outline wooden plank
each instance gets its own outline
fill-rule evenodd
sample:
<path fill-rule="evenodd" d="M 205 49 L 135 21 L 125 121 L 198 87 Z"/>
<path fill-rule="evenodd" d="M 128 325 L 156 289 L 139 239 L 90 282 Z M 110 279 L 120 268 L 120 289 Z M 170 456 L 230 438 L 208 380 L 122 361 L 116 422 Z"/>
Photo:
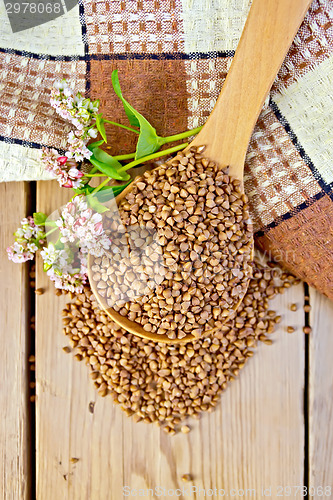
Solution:
<path fill-rule="evenodd" d="M 136 490 L 163 487 L 170 489 L 188 486 L 180 480 L 184 473 L 193 473 L 195 486 L 207 488 L 216 487 L 228 489 L 272 487 L 272 496 L 277 485 L 303 484 L 304 442 L 303 409 L 304 363 L 304 336 L 301 330 L 303 323 L 303 286 L 295 287 L 276 299 L 271 307 L 283 312 L 284 320 L 279 332 L 275 333 L 273 346 L 262 345 L 239 378 L 223 396 L 222 402 L 214 413 L 205 415 L 200 421 L 191 421 L 192 431 L 187 435 L 168 436 L 157 427 L 142 423 L 136 424 L 113 405 L 111 399 L 98 397 L 88 376 L 88 368 L 61 351 L 67 341 L 61 332 L 60 314 L 66 300 L 55 298 L 51 285 L 39 266 L 37 270 L 38 287 L 45 287 L 46 293 L 38 297 L 36 369 L 37 383 L 37 499 L 91 500 L 127 498 L 123 495 L 123 486 Z M 39 183 L 37 200 L 39 210 L 51 211 L 64 202 L 64 190 L 57 189 L 55 183 Z M 286 334 L 285 327 L 290 323 L 298 328 L 294 335 Z M 297 312 L 288 311 L 288 305 L 293 302 L 300 304 Z M 91 402 L 95 403 L 93 414 L 88 410 Z M 151 493 L 144 498 L 159 498 Z M 199 498 L 194 493 L 185 498 Z M 71 458 L 78 458 L 77 463 L 71 463 Z"/>
<path fill-rule="evenodd" d="M 74 360 L 72 356 L 64 353 L 61 348 L 68 342 L 62 333 L 61 310 L 68 299 L 55 297 L 52 284 L 42 270 L 40 261 L 37 270 L 37 286 L 45 289 L 45 293 L 37 298 L 36 331 L 36 387 L 37 395 L 36 406 L 37 448 L 36 466 L 37 474 L 37 499 L 84 500 L 121 498 L 125 463 L 124 448 L 127 444 L 127 432 L 123 432 L 123 423 L 126 418 L 119 409 L 114 407 L 110 399 L 103 399 L 97 396 L 85 365 Z M 37 194 L 38 210 L 49 213 L 59 207 L 68 200 L 69 192 L 52 182 L 39 182 Z M 145 429 L 141 436 L 141 443 L 137 442 L 137 449 L 127 450 L 128 464 L 132 453 L 139 455 L 144 451 L 144 442 L 149 431 Z M 71 462 L 71 457 L 80 459 L 75 464 Z M 92 414 L 90 409 L 94 405 Z"/>
<path fill-rule="evenodd" d="M 27 266 L 9 262 L 5 250 L 14 240 L 13 233 L 19 225 L 21 219 L 26 216 L 28 188 L 24 182 L 17 183 L 0 183 L 0 213 L 1 221 L 0 244 L 0 316 L 1 320 L 0 337 L 1 348 L 0 353 L 0 376 L 1 380 L 0 403 L 1 412 L 0 427 L 0 498 L 7 500 L 30 499 L 30 447 L 29 424 L 27 340 L 28 328 L 28 311 L 29 291 L 27 271 Z"/>
<path fill-rule="evenodd" d="M 313 289 L 310 289 L 310 302 L 311 306 L 310 321 L 312 332 L 309 338 L 309 364 L 310 368 L 309 375 L 309 482 L 312 498 L 333 497 L 333 456 L 332 452 L 333 446 L 333 371 L 332 364 L 333 342 L 333 304 L 330 300 Z M 325 492 L 326 487 L 331 488 L 331 493 L 327 496 Z M 324 493 L 322 495 L 320 487 L 324 487 Z M 326 492 L 329 493 L 329 488 Z"/>
<path fill-rule="evenodd" d="M 219 407 L 211 414 L 207 414 L 199 421 L 191 425 L 192 431 L 186 436 L 176 436 L 170 440 L 163 438 L 163 456 L 161 465 L 162 483 L 183 486 L 179 479 L 184 473 L 192 473 L 194 480 L 193 484 L 199 488 L 211 488 L 224 489 L 227 496 L 243 497 L 242 492 L 235 495 L 232 490 L 253 490 L 251 498 L 264 498 L 261 487 L 270 488 L 270 498 L 277 498 L 277 486 L 296 485 L 303 485 L 304 453 L 304 426 L 303 403 L 304 379 L 304 335 L 302 331 L 303 321 L 303 286 L 299 285 L 288 290 L 284 295 L 280 295 L 271 301 L 270 308 L 279 312 L 283 318 L 280 328 L 271 336 L 274 341 L 272 346 L 260 345 L 255 355 L 240 373 L 239 377 L 223 395 Z M 292 302 L 298 305 L 297 312 L 291 312 L 288 307 Z M 288 325 L 294 326 L 296 330 L 292 335 L 285 332 Z M 173 457 L 173 467 L 168 467 L 166 461 Z M 195 493 L 185 498 L 198 498 Z M 177 476 L 177 483 L 172 479 Z"/>

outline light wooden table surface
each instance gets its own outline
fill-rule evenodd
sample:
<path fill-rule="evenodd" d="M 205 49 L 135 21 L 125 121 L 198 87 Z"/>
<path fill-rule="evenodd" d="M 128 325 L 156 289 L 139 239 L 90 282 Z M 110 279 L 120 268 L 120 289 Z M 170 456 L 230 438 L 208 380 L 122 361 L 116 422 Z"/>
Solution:
<path fill-rule="evenodd" d="M 191 424 L 191 433 L 169 437 L 157 427 L 142 423 L 136 424 L 107 398 L 101 399 L 94 389 L 85 364 L 77 362 L 61 349 L 67 342 L 62 333 L 61 310 L 67 299 L 55 297 L 52 285 L 42 271 L 41 262 L 37 262 L 37 287 L 45 288 L 45 294 L 36 297 L 36 404 L 29 403 L 29 372 L 28 359 L 33 332 L 29 331 L 29 321 L 31 298 L 26 267 L 8 262 L 4 249 L 11 243 L 20 219 L 27 214 L 27 205 L 34 206 L 34 186 L 22 183 L 0 184 L 1 230 L 0 236 L 1 328 L 0 373 L 1 377 L 0 406 L 2 414 L 0 421 L 0 499 L 7 500 L 116 500 L 124 498 L 141 498 L 139 489 L 145 490 L 145 498 L 176 498 L 176 488 L 186 488 L 179 498 L 196 499 L 208 497 L 210 489 L 223 489 L 227 498 L 304 498 L 299 487 L 304 485 L 310 488 L 310 498 L 333 498 L 326 487 L 333 487 L 333 304 L 314 290 L 310 290 L 312 335 L 306 337 L 301 330 L 304 324 L 304 293 L 302 284 L 275 298 L 271 307 L 283 315 L 283 321 L 273 337 L 273 346 L 261 345 L 238 378 L 223 395 L 217 409 Z M 41 182 L 37 184 L 36 209 L 50 213 L 68 200 L 69 193 L 52 182 Z M 146 490 L 155 487 L 170 489 L 169 495 L 147 494 Z M 195 479 L 190 483 L 182 483 L 181 476 L 189 472 Z M 123 486 L 136 490 L 137 496 L 124 496 Z M 286 325 L 293 325 L 297 331 L 291 335 L 286 333 Z M 287 308 L 292 303 L 299 305 L 296 313 Z"/>

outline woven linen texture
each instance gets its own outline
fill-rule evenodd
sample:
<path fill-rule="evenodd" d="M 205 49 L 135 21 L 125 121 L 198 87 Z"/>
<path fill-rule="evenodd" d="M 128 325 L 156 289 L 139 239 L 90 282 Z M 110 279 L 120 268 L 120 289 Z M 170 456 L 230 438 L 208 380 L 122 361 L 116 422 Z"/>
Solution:
<path fill-rule="evenodd" d="M 64 148 L 70 126 L 57 117 L 49 104 L 49 91 L 54 79 L 65 77 L 71 80 L 76 89 L 101 100 L 101 109 L 110 119 L 126 123 L 126 115 L 112 90 L 110 73 L 117 68 L 124 94 L 133 105 L 152 122 L 160 135 L 170 135 L 204 123 L 214 106 L 231 63 L 251 2 L 246 0 L 80 0 L 77 7 L 43 26 L 13 35 L 2 6 L 3 29 L 0 35 L 0 181 L 47 178 L 38 161 L 41 146 Z M 249 196 L 257 243 L 290 270 L 333 299 L 333 287 L 330 277 L 333 261 L 333 207 L 332 203 L 333 163 L 332 125 L 333 5 L 332 0 L 314 0 L 298 32 L 273 86 L 270 96 L 259 117 L 247 153 L 245 172 L 245 188 Z M 135 138 L 110 126 L 107 130 L 109 151 L 113 154 L 132 152 Z"/>
<path fill-rule="evenodd" d="M 153 0 L 143 1 L 131 0 L 127 1 L 121 0 L 85 0 L 85 8 L 89 48 L 92 53 L 124 53 L 128 52 L 137 53 L 177 52 L 183 50 L 182 21 L 180 16 L 181 8 L 179 0 Z"/>

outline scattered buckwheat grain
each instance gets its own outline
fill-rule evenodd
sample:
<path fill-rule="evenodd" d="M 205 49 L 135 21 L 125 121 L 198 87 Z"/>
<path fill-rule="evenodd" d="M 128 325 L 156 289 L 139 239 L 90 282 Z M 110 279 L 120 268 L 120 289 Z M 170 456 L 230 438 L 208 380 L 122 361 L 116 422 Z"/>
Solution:
<path fill-rule="evenodd" d="M 289 275 L 281 282 L 280 273 L 272 268 L 255 265 L 246 295 L 238 309 L 218 331 L 206 334 L 199 339 L 183 344 L 165 344 L 143 339 L 128 333 L 113 322 L 98 306 L 94 295 L 89 287 L 85 287 L 84 293 L 78 294 L 75 301 L 67 304 L 63 312 L 64 332 L 72 346 L 76 348 L 77 359 L 84 360 L 91 368 L 90 376 L 100 396 L 111 395 L 115 403 L 119 404 L 124 412 L 138 421 L 142 420 L 148 423 L 156 422 L 168 433 L 172 435 L 179 431 L 187 417 L 198 417 L 202 411 L 211 411 L 218 403 L 221 394 L 244 366 L 259 341 L 267 342 L 280 318 L 275 312 L 269 309 L 269 299 L 273 298 L 286 284 L 291 285 L 299 281 Z"/>

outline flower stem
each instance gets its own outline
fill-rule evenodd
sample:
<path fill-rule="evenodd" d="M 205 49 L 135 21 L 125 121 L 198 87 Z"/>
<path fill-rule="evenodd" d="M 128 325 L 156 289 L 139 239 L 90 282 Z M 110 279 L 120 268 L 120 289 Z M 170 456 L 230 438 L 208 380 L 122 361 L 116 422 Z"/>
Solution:
<path fill-rule="evenodd" d="M 199 126 L 199 127 L 189 130 L 185 132 L 169 136 L 165 137 L 161 137 L 161 140 L 163 144 L 180 140 L 197 134 L 203 127 L 204 126 Z"/>
<path fill-rule="evenodd" d="M 108 178 L 106 179 L 98 186 L 92 191 L 91 195 L 94 195 L 95 194 L 103 188 L 101 187 L 104 187 L 111 179 L 110 177 L 106 177 Z"/>
<path fill-rule="evenodd" d="M 96 172 L 98 171 L 98 167 L 94 166 L 93 167 L 90 171 L 89 174 L 85 174 L 85 176 L 92 176 Z"/>
<path fill-rule="evenodd" d="M 135 153 L 130 153 L 132 154 L 128 154 L 115 156 L 113 158 L 119 161 L 135 158 Z"/>
<path fill-rule="evenodd" d="M 117 126 L 122 128 L 136 133 L 137 134 L 139 134 L 139 130 L 138 132 L 136 129 L 129 127 L 126 126 L 103 118 L 103 122 Z"/>
<path fill-rule="evenodd" d="M 99 173 L 97 174 L 85 174 L 85 177 L 109 177 L 104 174 L 100 173 Z"/>
<path fill-rule="evenodd" d="M 43 238 L 42 239 L 48 236 L 57 230 L 58 230 L 58 226 L 50 230 L 46 233 L 45 234 Z"/>
<path fill-rule="evenodd" d="M 127 170 L 147 161 L 161 157 L 175 152 L 183 149 L 189 144 L 187 143 L 182 143 L 182 144 L 166 150 L 160 151 L 156 153 L 151 154 L 129 163 L 125 165 L 125 166 L 118 170 L 119 173 Z"/>

